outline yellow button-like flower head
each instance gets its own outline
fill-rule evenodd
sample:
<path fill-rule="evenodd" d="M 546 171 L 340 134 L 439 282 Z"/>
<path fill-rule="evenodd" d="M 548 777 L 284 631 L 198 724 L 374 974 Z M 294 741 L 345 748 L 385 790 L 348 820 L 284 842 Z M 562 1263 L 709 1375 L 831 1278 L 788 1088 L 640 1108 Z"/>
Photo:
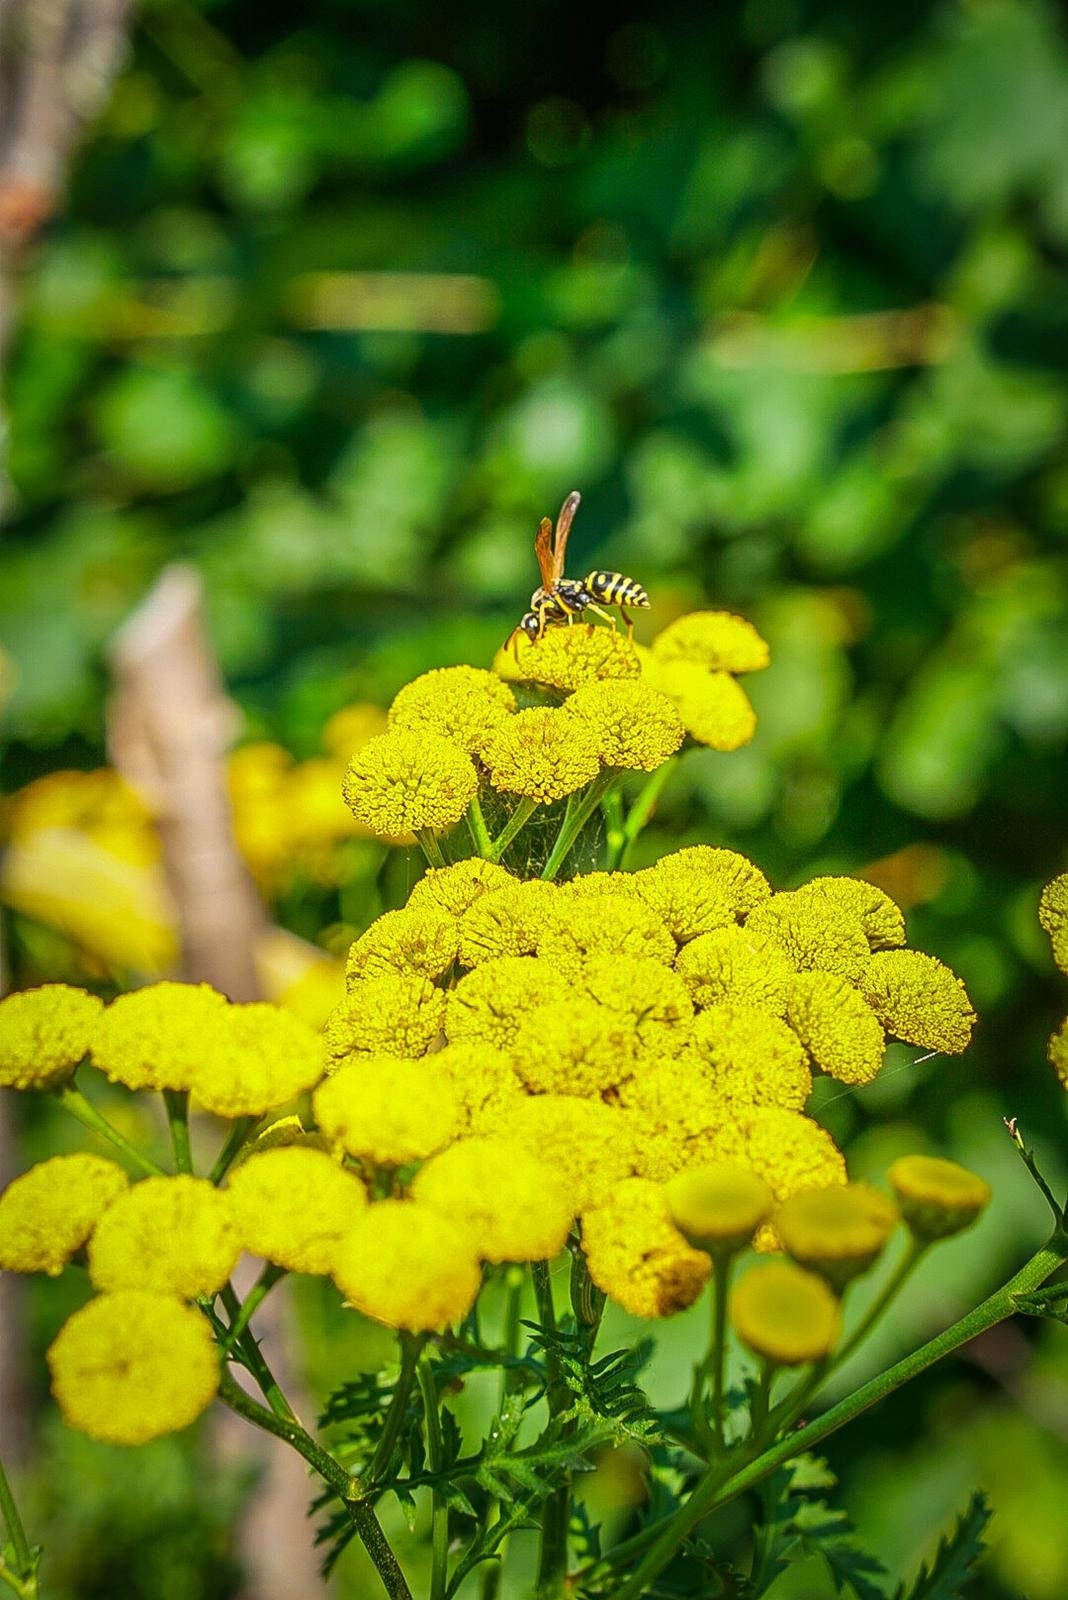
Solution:
<path fill-rule="evenodd" d="M 787 987 L 795 974 L 793 963 L 775 940 L 733 924 L 699 936 L 679 949 L 675 964 L 676 970 L 686 983 L 696 1006 L 707 1007 L 725 1000 L 736 1000 L 759 1006 L 778 1015 L 785 1011 Z"/>
<path fill-rule="evenodd" d="M 648 675 L 652 684 L 672 702 L 688 735 L 697 743 L 721 752 L 731 752 L 751 742 L 756 730 L 756 714 L 745 692 L 733 676 L 724 671 L 711 672 L 696 663 L 678 660 L 667 662 L 656 662 Z"/>
<path fill-rule="evenodd" d="M 99 998 L 64 984 L 50 984 L 6 996 L 0 1003 L 0 1085 L 20 1089 L 49 1089 L 68 1079 L 89 1049 L 90 1041 L 103 1008 Z"/>
<path fill-rule="evenodd" d="M 102 1216 L 89 1242 L 89 1274 L 97 1289 L 112 1291 L 136 1289 L 188 1298 L 216 1293 L 227 1281 L 240 1255 L 241 1243 L 233 1223 L 228 1198 L 206 1180 L 182 1175 L 147 1179 L 122 1192 Z"/>
<path fill-rule="evenodd" d="M 745 922 L 751 932 L 768 936 L 781 945 L 799 970 L 816 970 L 836 973 L 856 981 L 866 969 L 870 958 L 868 940 L 859 918 L 826 897 L 801 891 L 778 893 L 752 911 Z"/>
<path fill-rule="evenodd" d="M 731 1111 L 712 1085 L 704 1066 L 695 1058 L 667 1056 L 640 1062 L 633 1075 L 620 1084 L 616 1098 L 631 1122 L 636 1172 L 641 1176 L 661 1181 L 688 1166 L 704 1164 L 721 1128 L 731 1120 Z"/>
<path fill-rule="evenodd" d="M 633 1072 L 635 1054 L 639 1041 L 635 1019 L 592 1001 L 577 1007 L 572 999 L 558 999 L 527 1012 L 510 1048 L 514 1069 L 534 1093 L 599 1095 L 616 1087 Z"/>
<path fill-rule="evenodd" d="M 885 1196 L 866 1183 L 852 1183 L 802 1191 L 785 1200 L 775 1212 L 774 1227 L 787 1253 L 802 1265 L 822 1275 L 839 1294 L 852 1279 L 867 1270 L 879 1256 L 898 1220 L 897 1210 Z"/>
<path fill-rule="evenodd" d="M 823 1071 L 847 1084 L 856 1085 L 871 1082 L 882 1067 L 885 1051 L 885 1037 L 881 1023 L 861 993 L 845 978 L 828 972 L 807 972 L 794 975 L 786 990 L 786 1019 L 806 1048 L 814 1064 Z"/>
<path fill-rule="evenodd" d="M 1042 892 L 1039 909 L 1039 922 L 1050 937 L 1054 959 L 1062 972 L 1068 973 L 1068 872 L 1056 878 L 1046 885 Z"/>
<path fill-rule="evenodd" d="M 394 838 L 425 829 L 435 834 L 447 832 L 460 821 L 478 788 L 477 774 L 469 756 L 453 742 L 431 732 L 400 729 L 372 739 L 353 756 L 345 775 L 341 792 L 357 820 L 378 837 Z"/>
<path fill-rule="evenodd" d="M 903 912 L 889 896 L 875 885 L 860 879 L 842 876 L 821 876 L 811 880 L 798 892 L 820 894 L 858 918 L 873 949 L 893 948 L 904 945 L 906 936 Z"/>
<path fill-rule="evenodd" d="M 159 982 L 119 996 L 107 1007 L 96 1028 L 92 1043 L 93 1062 L 111 1079 L 133 1089 L 190 1089 L 201 1066 L 207 1041 L 216 1039 L 224 1028 L 229 1005 L 225 998 L 207 984 Z"/>
<path fill-rule="evenodd" d="M 908 1043 L 956 1055 L 966 1050 L 976 1017 L 963 982 L 947 967 L 931 955 L 911 950 L 888 950 L 874 953 L 858 981 L 861 991 L 888 1033 Z"/>
<path fill-rule="evenodd" d="M 406 909 L 415 910 L 430 906 L 458 918 L 482 895 L 518 881 L 504 868 L 476 857 L 446 867 L 430 869 L 412 889 Z"/>
<path fill-rule="evenodd" d="M 461 1113 L 450 1088 L 433 1073 L 432 1061 L 406 1061 L 386 1057 L 357 1059 L 326 1078 L 313 1095 L 313 1110 L 320 1128 L 335 1147 L 382 1164 L 400 1165 L 426 1157 L 446 1144 L 458 1131 Z"/>
<path fill-rule="evenodd" d="M 635 1317 L 663 1318 L 686 1308 L 698 1298 L 710 1274 L 710 1256 L 690 1245 L 672 1220 L 664 1185 L 634 1177 L 621 1182 L 603 1203 L 588 1210 L 582 1219 L 582 1243 L 591 1279 L 599 1288 Z"/>
<path fill-rule="evenodd" d="M 634 890 L 659 916 L 680 945 L 722 927 L 732 926 L 758 902 L 759 883 L 766 881 L 746 858 L 729 851 L 711 851 L 705 856 L 686 851 L 664 857 L 656 866 L 634 874 Z"/>
<path fill-rule="evenodd" d="M 907 1226 L 918 1239 L 926 1241 L 936 1240 L 957 1234 L 972 1224 L 987 1206 L 992 1191 L 984 1179 L 953 1162 L 940 1158 L 909 1154 L 892 1163 L 888 1176 Z"/>
<path fill-rule="evenodd" d="M 407 1060 L 424 1054 L 440 1033 L 446 1005 L 446 995 L 427 979 L 418 975 L 381 973 L 356 980 L 346 997 L 328 1017 L 324 1032 L 327 1053 L 331 1060 L 340 1062 L 353 1055 L 388 1055 Z"/>
<path fill-rule="evenodd" d="M 554 1000 L 567 999 L 569 991 L 568 980 L 548 961 L 533 957 L 514 957 L 504 956 L 483 963 L 461 979 L 448 998 L 445 1029 L 449 1041 L 476 1039 L 506 1049 L 512 1045 L 527 1014 Z"/>
<path fill-rule="evenodd" d="M 287 1103 L 315 1085 L 324 1073 L 325 1061 L 322 1037 L 294 1014 L 267 1003 L 227 1005 L 201 1038 L 200 1062 L 192 1084 L 194 1098 L 201 1107 L 221 1117 L 259 1116 Z"/>
<path fill-rule="evenodd" d="M 675 941 L 657 913 L 634 894 L 604 892 L 597 895 L 573 895 L 558 889 L 544 909 L 537 933 L 537 952 L 558 963 L 574 963 L 588 955 L 613 954 L 648 957 L 670 966 L 676 955 Z"/>
<path fill-rule="evenodd" d="M 574 625 L 547 630 L 535 645 L 522 634 L 510 645 L 499 652 L 493 664 L 494 671 L 509 681 L 527 681 L 564 691 L 573 691 L 587 683 L 610 680 L 637 678 L 641 670 L 638 650 L 626 637 L 613 630 L 592 625 Z"/>
<path fill-rule="evenodd" d="M 115 1163 L 90 1153 L 76 1153 L 47 1159 L 13 1181 L 0 1197 L 0 1270 L 57 1274 L 87 1241 L 105 1208 L 128 1186 L 128 1177 Z"/>
<path fill-rule="evenodd" d="M 531 1261 L 551 1258 L 563 1247 L 575 1212 L 562 1175 L 519 1143 L 508 1139 L 472 1138 L 457 1142 L 422 1166 L 412 1185 L 413 1197 L 460 1225 L 477 1243 L 478 1252 L 486 1261 Z"/>
<path fill-rule="evenodd" d="M 567 703 L 566 710 L 581 721 L 593 735 L 601 762 L 606 766 L 623 769 L 653 771 L 682 745 L 685 733 L 681 718 L 671 701 L 656 689 L 640 681 L 615 680 L 588 684 L 577 689 Z"/>
<path fill-rule="evenodd" d="M 840 1314 L 837 1301 L 823 1279 L 789 1262 L 773 1261 L 755 1265 L 735 1287 L 730 1298 L 730 1319 L 740 1339 L 756 1354 L 778 1365 L 795 1366 L 822 1359 L 831 1352 L 840 1334 Z"/>
<path fill-rule="evenodd" d="M 137 1445 L 188 1426 L 209 1406 L 219 1387 L 219 1364 L 209 1324 L 200 1312 L 171 1296 L 139 1291 L 99 1295 L 69 1318 L 48 1351 L 53 1393 L 67 1423 L 94 1438 L 112 1444 Z"/>
<path fill-rule="evenodd" d="M 555 1169 L 565 1182 L 571 1208 L 579 1215 L 609 1197 L 619 1182 L 633 1173 L 633 1153 L 629 1118 L 623 1113 L 598 1099 L 552 1093 L 524 1096 L 501 1122 L 500 1135 L 519 1143 Z"/>
<path fill-rule="evenodd" d="M 458 934 L 460 964 L 467 967 L 473 967 L 487 960 L 503 956 L 531 955 L 537 951 L 547 907 L 559 894 L 554 885 L 535 879 L 528 881 L 510 880 L 505 886 L 482 895 L 464 913 L 460 920 Z"/>
<path fill-rule="evenodd" d="M 243 1248 L 288 1270 L 314 1274 L 329 1274 L 337 1245 L 366 1205 L 366 1192 L 357 1178 L 318 1149 L 291 1145 L 256 1152 L 232 1172 L 227 1191 L 234 1225 Z"/>
<path fill-rule="evenodd" d="M 802 1110 L 813 1083 L 802 1045 L 793 1030 L 773 1013 L 739 1001 L 723 1001 L 704 1010 L 695 1018 L 690 1035 L 691 1047 L 702 1060 L 716 1094 L 733 1107 L 770 1105 Z"/>
<path fill-rule="evenodd" d="M 679 617 L 656 637 L 652 646 L 653 656 L 660 662 L 684 661 L 697 663 L 709 670 L 742 673 L 764 669 L 770 662 L 768 646 L 751 623 L 737 615 L 720 611 L 699 611 Z"/>
<path fill-rule="evenodd" d="M 582 994 L 613 1012 L 632 1026 L 643 1049 L 651 1053 L 669 1053 L 683 1041 L 685 1029 L 692 1019 L 693 1007 L 685 984 L 676 972 L 652 958 L 620 955 L 597 955 L 592 957 L 575 973 L 571 987 L 576 996 Z"/>
<path fill-rule="evenodd" d="M 482 1284 L 475 1244 L 468 1233 L 437 1211 L 412 1200 L 384 1200 L 368 1207 L 354 1222 L 334 1253 L 333 1277 L 352 1307 L 388 1326 L 413 1332 L 440 1331 L 467 1316 Z"/>
<path fill-rule="evenodd" d="M 342 708 L 331 716 L 324 727 L 322 735 L 322 747 L 333 756 L 347 762 L 354 751 L 387 730 L 387 716 L 380 706 L 367 703 L 356 703 Z"/>
<path fill-rule="evenodd" d="M 429 1063 L 437 1080 L 450 1090 L 458 1110 L 460 1135 L 498 1133 L 505 1124 L 512 1108 L 527 1098 L 522 1080 L 513 1069 L 509 1057 L 492 1045 L 474 1038 L 457 1040 L 432 1055 Z"/>
<path fill-rule="evenodd" d="M 730 1256 L 747 1247 L 757 1230 L 770 1214 L 774 1202 L 770 1188 L 762 1179 L 748 1169 L 727 1163 L 717 1163 L 682 1171 L 666 1184 L 666 1196 L 673 1221 L 692 1246 L 719 1258 Z"/>
<path fill-rule="evenodd" d="M 417 974 L 433 980 L 442 976 L 456 959 L 459 946 L 459 933 L 456 919 L 430 906 L 411 908 L 412 906 L 380 915 L 350 947 L 346 975 L 350 983 L 363 977 L 400 972 Z"/>
<path fill-rule="evenodd" d="M 532 708 L 518 713 L 494 733 L 485 745 L 482 756 L 493 786 L 499 792 L 519 795 L 543 804 L 561 799 L 583 787 L 599 774 L 600 766 L 596 742 L 591 732 L 579 721 L 560 708 Z"/>
<path fill-rule="evenodd" d="M 471 755 L 478 754 L 489 736 L 516 711 L 514 692 L 494 673 L 466 665 L 430 670 L 403 687 L 393 701 L 389 713 L 389 729 L 431 734 L 445 738 Z"/>

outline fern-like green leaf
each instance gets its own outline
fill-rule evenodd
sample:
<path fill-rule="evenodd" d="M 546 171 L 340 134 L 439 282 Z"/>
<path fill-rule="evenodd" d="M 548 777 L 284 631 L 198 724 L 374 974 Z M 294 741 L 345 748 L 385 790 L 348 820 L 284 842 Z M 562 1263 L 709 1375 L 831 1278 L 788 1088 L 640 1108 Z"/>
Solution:
<path fill-rule="evenodd" d="M 986 1548 L 984 1535 L 991 1516 L 991 1511 L 984 1495 L 978 1491 L 972 1497 L 951 1535 L 942 1537 L 930 1569 L 924 1563 L 911 1587 L 900 1586 L 893 1600 L 962 1600 L 964 1588 L 975 1575 L 977 1566 Z"/>

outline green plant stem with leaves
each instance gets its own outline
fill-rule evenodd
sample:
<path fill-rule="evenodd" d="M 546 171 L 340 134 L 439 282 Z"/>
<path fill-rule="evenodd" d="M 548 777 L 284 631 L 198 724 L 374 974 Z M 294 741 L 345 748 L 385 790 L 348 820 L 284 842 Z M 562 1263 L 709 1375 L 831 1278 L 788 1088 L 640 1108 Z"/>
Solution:
<path fill-rule="evenodd" d="M 39 1550 L 30 1547 L 16 1502 L 2 1462 L 0 1460 L 0 1516 L 7 1530 L 9 1549 L 0 1547 L 0 1582 L 21 1600 L 37 1600 L 39 1592 L 38 1583 Z"/>

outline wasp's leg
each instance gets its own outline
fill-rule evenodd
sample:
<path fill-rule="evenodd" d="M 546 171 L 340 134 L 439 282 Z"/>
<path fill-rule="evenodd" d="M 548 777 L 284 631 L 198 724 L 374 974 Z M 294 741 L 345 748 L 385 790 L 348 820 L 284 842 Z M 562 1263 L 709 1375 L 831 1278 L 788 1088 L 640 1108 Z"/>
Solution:
<path fill-rule="evenodd" d="M 538 631 L 534 642 L 539 644 L 544 634 L 547 626 L 548 612 L 548 604 L 542 603 L 535 608 L 538 615 Z"/>
<path fill-rule="evenodd" d="M 606 611 L 592 602 L 590 602 L 585 609 L 603 619 L 609 621 L 614 629 L 617 625 L 617 620 L 614 614 Z"/>
<path fill-rule="evenodd" d="M 620 611 L 627 629 L 628 642 L 633 639 L 634 625 L 634 620 L 622 606 L 620 606 Z"/>

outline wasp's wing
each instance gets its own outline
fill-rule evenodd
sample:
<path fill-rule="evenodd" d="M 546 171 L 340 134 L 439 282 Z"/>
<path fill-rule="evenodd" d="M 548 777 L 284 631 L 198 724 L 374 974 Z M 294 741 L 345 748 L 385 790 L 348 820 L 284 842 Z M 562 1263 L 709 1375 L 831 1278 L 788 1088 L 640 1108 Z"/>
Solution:
<path fill-rule="evenodd" d="M 581 500 L 580 492 L 572 491 L 564 501 L 557 519 L 553 549 L 553 558 L 552 569 L 554 582 L 563 577 L 566 555 L 566 549 L 571 526 Z"/>
<path fill-rule="evenodd" d="M 543 518 L 535 537 L 535 551 L 539 568 L 542 588 L 551 590 L 555 581 L 552 542 L 553 526 L 550 518 Z"/>

